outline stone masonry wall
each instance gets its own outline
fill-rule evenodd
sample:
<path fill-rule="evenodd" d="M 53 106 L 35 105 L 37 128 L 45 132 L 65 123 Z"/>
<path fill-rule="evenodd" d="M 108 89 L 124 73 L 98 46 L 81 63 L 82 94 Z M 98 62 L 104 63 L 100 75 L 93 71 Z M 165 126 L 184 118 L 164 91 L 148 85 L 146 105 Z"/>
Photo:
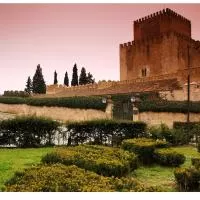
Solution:
<path fill-rule="evenodd" d="M 13 105 L 8 104 L 4 104 L 0 103 L 0 112 L 10 113 L 18 115 L 18 116 L 23 115 L 31 115 L 42 116 L 50 118 L 61 121 L 81 121 L 85 120 L 102 119 L 106 119 L 111 118 L 108 116 L 110 115 L 105 112 L 99 110 L 89 109 L 75 109 L 60 107 L 43 107 L 31 106 L 23 104 L 11 104 Z"/>

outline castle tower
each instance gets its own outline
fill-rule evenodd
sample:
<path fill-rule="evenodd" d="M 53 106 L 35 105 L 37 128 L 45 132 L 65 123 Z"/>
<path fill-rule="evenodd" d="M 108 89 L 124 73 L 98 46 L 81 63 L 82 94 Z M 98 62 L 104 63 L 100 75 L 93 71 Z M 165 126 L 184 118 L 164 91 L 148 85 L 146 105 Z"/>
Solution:
<path fill-rule="evenodd" d="M 133 26 L 133 36 L 134 40 L 130 42 L 120 45 L 120 80 L 128 80 L 138 78 L 152 77 L 157 76 L 169 76 L 176 73 L 180 76 L 184 76 L 187 72 L 188 64 L 188 45 L 190 49 L 190 63 L 192 67 L 200 67 L 199 62 L 200 64 L 200 43 L 196 41 L 191 38 L 191 22 L 187 19 L 171 10 L 167 8 L 163 10 L 140 19 L 134 21 Z M 200 80 L 200 75 L 195 74 L 196 78 Z"/>

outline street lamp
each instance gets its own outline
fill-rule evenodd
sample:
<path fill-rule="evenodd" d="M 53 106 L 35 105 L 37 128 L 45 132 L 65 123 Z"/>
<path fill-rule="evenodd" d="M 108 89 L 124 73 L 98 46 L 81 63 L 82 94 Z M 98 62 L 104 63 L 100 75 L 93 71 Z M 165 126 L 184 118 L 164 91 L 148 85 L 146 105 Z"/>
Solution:
<path fill-rule="evenodd" d="M 139 119 L 139 109 L 136 107 L 138 107 L 138 103 L 142 102 L 141 101 L 140 97 L 139 99 L 139 94 L 134 95 L 136 96 L 131 96 L 131 99 L 130 99 L 133 105 L 133 121 L 138 121 Z"/>

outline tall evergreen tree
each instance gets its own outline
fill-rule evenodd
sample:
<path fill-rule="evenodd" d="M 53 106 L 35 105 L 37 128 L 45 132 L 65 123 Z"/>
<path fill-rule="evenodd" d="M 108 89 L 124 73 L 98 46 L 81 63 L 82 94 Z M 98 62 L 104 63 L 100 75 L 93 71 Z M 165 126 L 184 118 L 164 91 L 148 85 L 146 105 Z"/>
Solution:
<path fill-rule="evenodd" d="M 77 86 L 78 84 L 78 71 L 76 63 L 73 68 L 73 72 L 72 77 L 71 86 Z"/>
<path fill-rule="evenodd" d="M 79 79 L 79 85 L 83 85 L 87 84 L 87 80 L 86 69 L 83 67 L 82 67 Z"/>
<path fill-rule="evenodd" d="M 57 76 L 57 72 L 55 70 L 54 75 L 54 84 L 57 84 L 58 83 Z"/>
<path fill-rule="evenodd" d="M 29 75 L 26 83 L 25 93 L 26 92 L 30 94 L 32 91 L 32 81 Z"/>
<path fill-rule="evenodd" d="M 69 86 L 69 80 L 67 71 L 66 71 L 64 79 L 64 85 Z"/>
<path fill-rule="evenodd" d="M 32 86 L 33 90 L 32 89 L 33 93 L 44 94 L 46 93 L 46 86 L 42 73 L 42 67 L 41 69 L 40 64 L 38 64 L 37 67 L 36 71 L 33 77 L 33 84 L 32 82 L 33 88 Z"/>
<path fill-rule="evenodd" d="M 86 80 L 87 78 L 87 84 L 94 84 L 95 83 L 95 79 L 94 79 L 92 74 L 89 72 L 87 75 Z"/>

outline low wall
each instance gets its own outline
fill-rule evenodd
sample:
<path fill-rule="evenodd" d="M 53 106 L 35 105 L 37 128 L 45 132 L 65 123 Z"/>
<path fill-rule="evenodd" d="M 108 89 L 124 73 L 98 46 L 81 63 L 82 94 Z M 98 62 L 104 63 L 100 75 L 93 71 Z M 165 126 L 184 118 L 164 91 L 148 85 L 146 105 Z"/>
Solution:
<path fill-rule="evenodd" d="M 13 113 L 13 114 L 22 115 L 32 115 L 49 117 L 50 118 L 61 121 L 80 121 L 84 120 L 101 119 L 108 119 L 110 115 L 105 112 L 99 110 L 89 109 L 76 109 L 60 107 L 48 107 L 44 106 L 44 107 L 31 106 L 23 104 L 4 104 L 0 103 L 0 112 Z"/>
<path fill-rule="evenodd" d="M 87 109 L 76 109 L 60 107 L 43 107 L 31 106 L 23 104 L 4 104 L 0 103 L 0 112 L 8 113 L 12 113 L 18 115 L 32 115 L 49 117 L 50 118 L 61 121 L 80 121 L 84 120 L 103 119 L 109 119 L 111 115 L 110 112 L 111 107 L 107 106 L 106 112 L 100 111 L 101 110 Z M 173 127 L 173 122 L 175 121 L 186 122 L 187 118 L 187 114 L 178 113 L 162 112 L 144 112 L 139 114 L 139 120 L 142 121 L 146 122 L 149 126 L 156 125 L 163 123 L 167 124 L 169 127 Z M 190 121 L 199 121 L 200 123 L 200 113 L 198 114 L 194 113 L 190 113 Z"/>
<path fill-rule="evenodd" d="M 149 126 L 158 125 L 162 123 L 164 123 L 170 127 L 171 128 L 173 127 L 173 123 L 174 121 L 185 122 L 187 121 L 187 114 L 180 113 L 162 112 L 144 112 L 139 114 L 139 120 L 142 121 L 146 122 Z M 196 121 L 200 122 L 200 113 L 198 114 L 194 113 L 190 113 L 190 121 L 192 121 L 196 122 Z"/>

